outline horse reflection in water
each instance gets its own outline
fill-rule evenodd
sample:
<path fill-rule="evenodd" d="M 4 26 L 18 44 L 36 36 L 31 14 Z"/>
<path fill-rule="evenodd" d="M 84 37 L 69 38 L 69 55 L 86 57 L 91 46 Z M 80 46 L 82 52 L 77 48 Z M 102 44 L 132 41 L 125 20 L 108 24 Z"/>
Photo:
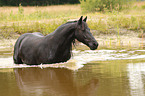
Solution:
<path fill-rule="evenodd" d="M 15 73 L 16 79 L 18 83 L 18 87 L 19 87 L 21 91 L 21 95 L 24 96 L 95 96 L 94 91 L 95 93 L 96 87 L 97 89 L 98 80 L 93 78 L 89 80 L 85 81 L 84 77 L 83 76 L 79 77 L 80 79 L 77 78 L 77 74 L 73 74 L 75 73 L 71 70 L 63 68 L 64 69 L 58 68 L 48 68 L 44 69 L 36 68 L 26 68 L 22 69 L 18 68 L 20 69 L 15 69 Z"/>

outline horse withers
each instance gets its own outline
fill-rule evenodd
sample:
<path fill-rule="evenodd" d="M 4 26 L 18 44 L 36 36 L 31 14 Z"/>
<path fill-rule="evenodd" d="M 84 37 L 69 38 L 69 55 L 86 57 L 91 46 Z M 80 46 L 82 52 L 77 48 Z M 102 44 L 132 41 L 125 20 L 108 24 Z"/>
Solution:
<path fill-rule="evenodd" d="M 72 44 L 74 41 L 76 39 L 81 42 L 88 46 L 91 50 L 93 50 L 97 49 L 98 45 L 98 43 L 92 35 L 89 28 L 86 23 L 87 17 L 83 20 L 83 16 L 82 15 L 78 21 L 76 21 L 68 22 L 60 26 L 53 32 L 45 36 L 43 34 L 36 32 L 38 33 L 26 33 L 20 36 L 17 40 L 14 47 L 14 53 L 13 57 L 15 65 L 16 64 L 22 64 L 24 63 L 29 65 L 48 64 L 64 62 L 68 61 L 70 59 L 72 50 Z"/>

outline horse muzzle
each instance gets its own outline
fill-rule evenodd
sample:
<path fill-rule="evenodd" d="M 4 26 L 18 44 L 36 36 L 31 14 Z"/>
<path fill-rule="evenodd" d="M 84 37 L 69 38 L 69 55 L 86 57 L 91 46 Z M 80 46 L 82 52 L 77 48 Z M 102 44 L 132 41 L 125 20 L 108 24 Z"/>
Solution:
<path fill-rule="evenodd" d="M 90 49 L 93 50 L 97 49 L 99 45 L 98 42 L 94 41 L 95 42 L 91 42 L 88 44 Z"/>

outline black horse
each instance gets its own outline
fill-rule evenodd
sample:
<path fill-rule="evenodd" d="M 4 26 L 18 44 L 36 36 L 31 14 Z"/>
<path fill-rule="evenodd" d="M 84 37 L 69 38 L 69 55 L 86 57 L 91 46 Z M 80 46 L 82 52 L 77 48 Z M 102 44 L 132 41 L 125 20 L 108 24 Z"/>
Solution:
<path fill-rule="evenodd" d="M 88 46 L 91 50 L 93 50 L 97 49 L 98 45 L 97 41 L 95 39 L 92 35 L 89 28 L 88 27 L 86 22 L 87 18 L 87 17 L 83 20 L 82 21 L 83 16 L 82 15 L 78 21 L 68 22 L 64 24 L 57 28 L 54 32 L 49 34 L 45 36 L 40 33 L 26 33 L 20 36 L 16 42 L 14 48 L 14 53 L 13 57 L 15 65 L 16 64 L 23 64 L 23 63 L 31 65 L 46 64 L 50 64 L 54 63 L 65 62 L 70 59 L 71 56 L 72 46 L 73 41 L 76 39 L 81 42 Z"/>

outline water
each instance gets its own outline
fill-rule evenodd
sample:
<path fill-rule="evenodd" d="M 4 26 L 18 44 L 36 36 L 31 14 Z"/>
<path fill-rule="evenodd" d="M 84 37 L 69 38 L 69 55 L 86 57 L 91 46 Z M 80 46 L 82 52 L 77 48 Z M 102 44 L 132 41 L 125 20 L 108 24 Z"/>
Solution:
<path fill-rule="evenodd" d="M 145 96 L 145 50 L 133 50 L 129 51 L 125 50 L 97 50 L 93 51 L 87 50 L 85 51 L 73 50 L 73 55 L 72 59 L 65 63 L 49 65 L 30 66 L 26 65 L 17 65 L 13 64 L 12 55 L 12 51 L 0 51 L 0 96 Z"/>

